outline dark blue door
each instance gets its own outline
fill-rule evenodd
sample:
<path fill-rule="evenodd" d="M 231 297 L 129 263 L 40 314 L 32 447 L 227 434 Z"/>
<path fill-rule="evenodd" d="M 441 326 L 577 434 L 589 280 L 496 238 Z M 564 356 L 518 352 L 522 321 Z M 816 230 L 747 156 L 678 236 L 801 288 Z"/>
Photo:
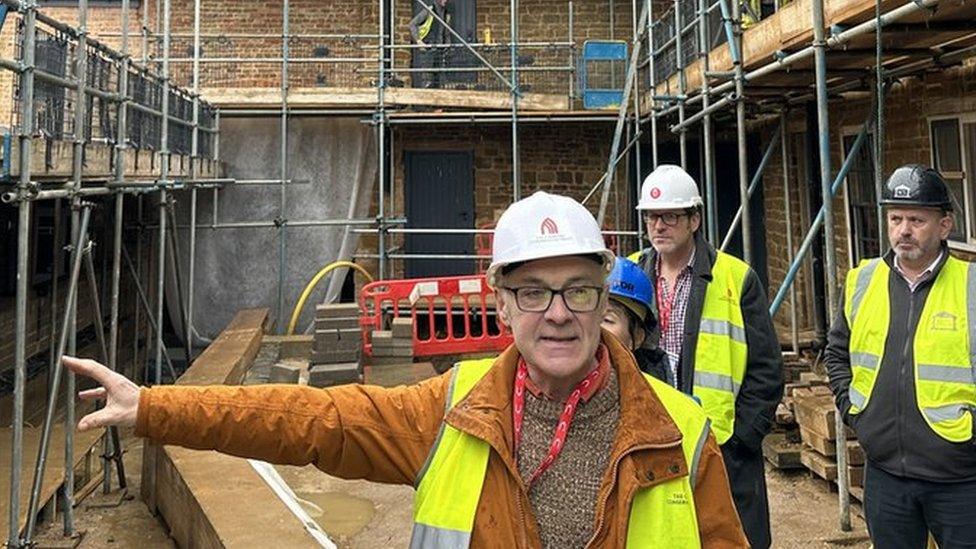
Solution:
<path fill-rule="evenodd" d="M 474 229 L 474 189 L 473 154 L 469 151 L 405 151 L 406 175 L 405 189 L 407 228 Z M 435 255 L 471 255 L 475 252 L 473 234 L 408 234 L 405 239 L 406 254 Z M 473 274 L 476 268 L 474 259 L 433 259 L 407 258 L 405 265 L 405 275 L 410 278 Z"/>

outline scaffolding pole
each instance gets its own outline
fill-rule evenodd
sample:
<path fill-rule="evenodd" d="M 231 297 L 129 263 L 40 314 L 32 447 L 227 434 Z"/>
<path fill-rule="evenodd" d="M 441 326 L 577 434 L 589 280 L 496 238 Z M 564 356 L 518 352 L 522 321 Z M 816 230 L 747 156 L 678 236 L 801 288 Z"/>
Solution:
<path fill-rule="evenodd" d="M 678 83 L 679 93 L 677 101 L 677 106 L 679 123 L 685 122 L 685 101 L 687 84 L 686 79 L 683 55 L 682 24 L 680 0 L 674 0 L 673 4 L 674 8 L 674 39 L 676 63 L 676 69 L 678 72 Z M 680 164 L 683 169 L 687 170 L 687 127 L 683 127 L 679 134 L 679 142 Z"/>
<path fill-rule="evenodd" d="M 706 223 L 709 240 L 713 242 L 717 240 L 719 232 L 718 228 L 716 191 L 714 177 L 714 145 L 712 121 L 709 113 L 702 118 L 703 167 L 705 193 L 706 197 Z M 707 0 L 698 0 L 699 14 L 698 26 L 699 34 L 699 55 L 701 70 L 701 92 L 703 109 L 707 109 L 710 102 L 709 66 L 708 13 L 708 7 Z"/>
<path fill-rule="evenodd" d="M 283 334 L 286 327 L 284 297 L 286 254 L 286 229 L 288 221 L 286 210 L 287 205 L 286 182 L 288 178 L 288 123 L 289 115 L 288 111 L 289 75 L 289 57 L 290 5 L 289 0 L 282 0 L 282 55 L 280 88 L 281 98 L 281 114 L 280 118 L 279 209 L 278 217 L 275 221 L 278 237 L 278 274 L 276 314 L 278 333 Z"/>
<path fill-rule="evenodd" d="M 753 260 L 751 222 L 751 216 L 748 169 L 747 163 L 748 159 L 747 144 L 744 87 L 745 82 L 742 56 L 738 55 L 733 59 L 736 105 L 737 156 L 741 216 L 743 260 L 747 263 L 751 264 Z M 733 34 L 735 50 L 741 53 L 743 40 L 742 17 L 741 3 L 737 0 L 733 0 L 732 4 Z"/>
<path fill-rule="evenodd" d="M 23 455 L 24 414 L 26 377 L 27 294 L 29 233 L 32 203 L 23 199 L 18 206 L 18 241 L 15 316 L 15 344 L 14 385 L 11 468 L 8 545 L 12 547 L 22 547 L 19 529 L 21 474 Z M 29 191 L 31 184 L 31 142 L 34 123 L 33 105 L 34 101 L 34 86 L 36 19 L 37 4 L 32 0 L 27 0 L 23 6 L 24 41 L 21 61 L 24 68 L 20 75 L 20 82 L 23 104 L 18 136 L 20 176 L 17 190 L 23 195 Z"/>
<path fill-rule="evenodd" d="M 835 318 L 837 303 L 837 272 L 834 231 L 833 196 L 831 185 L 831 163 L 829 137 L 830 133 L 828 107 L 825 26 L 823 0 L 812 0 L 813 43 L 815 60 L 817 111 L 819 133 L 819 152 L 821 185 L 824 217 L 824 232 L 825 244 L 824 248 L 827 292 L 828 296 L 827 310 L 829 319 Z M 837 456 L 839 517 L 841 531 L 851 531 L 846 444 L 846 433 L 841 414 L 836 414 L 835 423 L 837 434 L 837 447 L 841 449 Z"/>
<path fill-rule="evenodd" d="M 511 130 L 513 202 L 521 199 L 522 195 L 520 171 L 520 156 L 518 134 L 518 104 L 520 92 L 519 86 L 518 49 L 517 45 L 519 32 L 518 21 L 518 0 L 510 0 L 510 29 L 511 85 L 510 89 L 511 103 Z"/>
<path fill-rule="evenodd" d="M 633 150 L 636 185 L 636 192 L 634 197 L 635 205 L 639 203 L 643 169 L 642 162 L 642 154 L 640 144 L 640 139 L 642 132 L 640 122 L 641 118 L 640 91 L 640 82 L 635 71 L 634 107 L 634 116 L 631 124 L 632 138 L 636 143 Z M 637 7 L 637 0 L 632 0 L 631 4 L 633 37 L 632 42 L 632 51 L 636 53 L 639 62 L 641 47 L 641 40 L 643 20 L 639 17 Z M 637 231 L 636 249 L 640 250 L 643 239 L 644 226 L 638 215 L 636 226 Z M 632 218 L 633 210 L 628 217 Z"/>
<path fill-rule="evenodd" d="M 637 70 L 640 54 L 639 48 L 635 48 L 631 52 L 625 80 L 623 94 L 619 108 L 607 169 L 604 175 L 603 187 L 597 219 L 597 223 L 602 227 L 606 218 L 606 210 L 609 202 L 610 190 L 613 184 L 616 167 L 623 154 L 619 151 L 631 93 L 637 78 Z M 639 20 L 643 20 L 647 16 L 650 0 L 643 0 L 642 5 L 642 11 Z M 636 143 L 636 138 L 631 143 Z"/>
<path fill-rule="evenodd" d="M 387 152 L 386 148 L 387 120 L 385 97 L 387 79 L 385 61 L 388 52 L 391 60 L 395 57 L 395 51 L 386 47 L 389 39 L 391 48 L 393 33 L 387 33 L 387 19 L 386 12 L 387 0 L 379 0 L 379 28 L 380 46 L 378 50 L 379 61 L 378 66 L 378 97 L 376 117 L 377 128 L 378 164 L 378 210 L 377 221 L 378 273 L 380 281 L 385 279 L 387 271 L 386 224 L 385 182 L 387 177 L 386 162 Z"/>
<path fill-rule="evenodd" d="M 188 286 L 186 300 L 186 309 L 185 344 L 189 350 L 188 354 L 192 361 L 195 337 L 194 321 L 196 252 L 196 224 L 198 209 L 198 198 L 197 189 L 195 185 L 190 191 L 190 220 L 188 260 L 187 272 Z M 193 118 L 194 127 L 192 135 L 191 150 L 191 178 L 196 180 L 199 176 L 199 138 L 200 100 L 199 96 L 200 80 L 200 36 L 201 14 L 201 0 L 194 0 L 193 17 L 193 40 L 194 62 L 192 68 Z"/>
<path fill-rule="evenodd" d="M 60 383 L 63 367 L 61 360 L 66 351 L 73 314 L 69 305 L 65 310 L 60 333 L 55 370 L 51 373 L 52 379 L 51 394 L 48 400 L 39 445 L 28 509 L 27 524 L 23 546 L 31 546 L 34 532 L 48 454 L 55 413 L 60 390 Z M 69 304 L 74 302 L 76 298 L 82 258 L 88 237 L 87 233 L 90 216 L 90 205 L 83 204 L 78 223 L 73 228 L 76 238 L 73 239 L 72 260 L 72 268 L 69 280 L 67 298 Z M 11 524 L 15 530 L 19 523 L 19 516 Z M 69 392 L 67 397 L 73 400 L 74 394 Z M 73 424 L 69 430 L 73 432 Z"/>
<path fill-rule="evenodd" d="M 159 189 L 158 217 L 159 221 L 158 235 L 157 266 L 156 340 L 155 361 L 155 384 L 160 384 L 162 380 L 162 369 L 164 345 L 163 336 L 164 307 L 165 299 L 166 218 L 167 191 L 165 186 Z M 160 142 L 161 173 L 160 180 L 165 185 L 169 183 L 169 165 L 170 161 L 168 121 L 169 115 L 170 76 L 169 67 L 170 45 L 171 0 L 162 0 L 163 52 L 161 81 L 163 87 L 162 116 Z"/>
<path fill-rule="evenodd" d="M 793 228 L 791 186 L 789 170 L 788 143 L 788 132 L 787 128 L 788 112 L 785 108 L 780 116 L 780 138 L 783 186 L 784 192 L 784 208 L 786 228 L 787 262 L 791 265 L 794 259 L 793 238 Z M 790 285 L 790 328 L 792 351 L 796 356 L 799 352 L 796 289 L 795 285 Z"/>
<path fill-rule="evenodd" d="M 652 10 L 647 10 L 646 16 L 648 41 L 649 63 L 649 87 L 651 100 L 650 113 L 650 125 L 652 162 L 651 171 L 657 168 L 659 163 L 657 133 L 657 114 L 656 101 L 653 96 L 656 92 L 655 55 L 654 28 L 653 15 Z"/>

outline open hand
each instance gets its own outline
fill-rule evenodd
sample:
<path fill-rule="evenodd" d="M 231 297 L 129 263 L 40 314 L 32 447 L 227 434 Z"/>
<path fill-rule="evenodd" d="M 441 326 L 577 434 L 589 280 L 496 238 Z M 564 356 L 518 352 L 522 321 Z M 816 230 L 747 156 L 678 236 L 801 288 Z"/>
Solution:
<path fill-rule="evenodd" d="M 90 378 L 99 383 L 101 387 L 80 392 L 78 396 L 84 400 L 106 400 L 105 407 L 83 417 L 78 424 L 78 430 L 83 431 L 109 426 L 131 427 L 135 425 L 139 403 L 140 387 L 122 375 L 115 372 L 94 360 L 64 356 L 62 360 L 63 365 L 76 374 Z"/>

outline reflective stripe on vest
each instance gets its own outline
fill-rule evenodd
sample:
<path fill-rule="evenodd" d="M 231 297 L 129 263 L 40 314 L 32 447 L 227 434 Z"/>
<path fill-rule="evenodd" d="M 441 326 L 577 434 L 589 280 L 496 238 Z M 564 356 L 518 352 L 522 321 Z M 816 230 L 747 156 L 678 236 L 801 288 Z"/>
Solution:
<path fill-rule="evenodd" d="M 420 27 L 418 31 L 419 40 L 423 41 L 427 37 L 431 30 L 434 20 L 434 16 L 428 13 L 427 17 L 423 23 Z"/>
<path fill-rule="evenodd" d="M 745 327 L 741 309 L 741 295 L 749 268 L 743 261 L 719 251 L 712 269 L 712 279 L 706 289 L 695 354 L 693 382 L 693 394 L 700 399 L 719 443 L 724 443 L 730 438 L 734 430 L 735 400 L 744 377 L 748 355 Z"/>
<path fill-rule="evenodd" d="M 456 548 L 469 546 L 479 499 L 484 485 L 490 449 L 485 441 L 457 430 L 442 421 L 441 430 L 425 465 L 418 476 L 411 548 Z M 629 518 L 627 547 L 701 547 L 693 495 L 698 464 L 709 433 L 709 422 L 702 410 L 692 399 L 646 374 L 645 379 L 656 394 L 682 434 L 682 447 L 690 474 L 636 492 L 632 503 Z M 448 403 L 448 410 L 461 401 L 493 365 L 494 359 L 459 362 L 454 368 Z"/>
<path fill-rule="evenodd" d="M 913 344 L 915 390 L 918 408 L 928 424 L 938 435 L 951 442 L 969 441 L 973 434 L 973 411 L 976 407 L 976 325 L 976 264 L 964 262 L 949 256 L 929 291 L 916 328 Z M 891 270 L 884 261 L 875 258 L 850 272 L 845 289 L 845 314 L 851 330 L 850 349 L 853 380 L 850 388 L 851 414 L 858 414 L 868 406 L 883 356 L 890 320 L 888 285 Z M 868 310 L 870 314 L 858 314 Z"/>

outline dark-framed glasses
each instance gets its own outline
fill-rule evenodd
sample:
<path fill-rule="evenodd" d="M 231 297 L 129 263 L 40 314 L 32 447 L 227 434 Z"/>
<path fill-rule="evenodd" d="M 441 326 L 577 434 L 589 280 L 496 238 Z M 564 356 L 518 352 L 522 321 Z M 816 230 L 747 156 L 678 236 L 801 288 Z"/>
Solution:
<path fill-rule="evenodd" d="M 517 307 L 524 312 L 543 312 L 548 310 L 551 305 L 555 295 L 561 295 L 566 306 L 571 312 L 584 313 L 595 311 L 603 293 L 604 287 L 580 285 L 557 289 L 533 286 L 511 287 L 502 287 L 515 295 Z"/>
<path fill-rule="evenodd" d="M 643 219 L 645 223 L 651 226 L 655 226 L 658 220 L 662 221 L 667 226 L 675 226 L 680 218 L 690 215 L 688 212 L 665 212 L 661 213 L 655 212 L 645 212 L 643 215 Z"/>

